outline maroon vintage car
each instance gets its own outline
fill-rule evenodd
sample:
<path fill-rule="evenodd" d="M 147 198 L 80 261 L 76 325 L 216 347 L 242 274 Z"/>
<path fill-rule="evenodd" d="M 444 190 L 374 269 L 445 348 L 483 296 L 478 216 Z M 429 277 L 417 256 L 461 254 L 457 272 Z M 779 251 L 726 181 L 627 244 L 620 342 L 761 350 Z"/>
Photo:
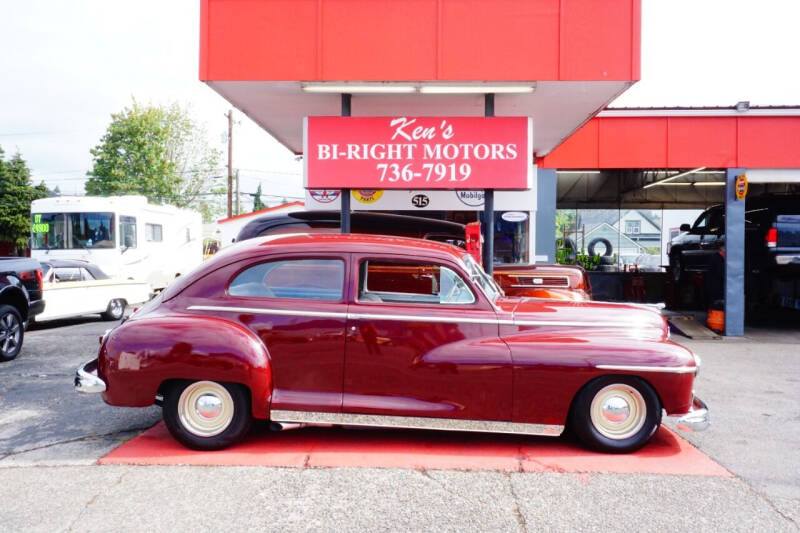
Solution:
<path fill-rule="evenodd" d="M 670 341 L 664 317 L 650 309 L 629 305 L 507 297 L 464 250 L 447 244 L 406 238 L 357 235 L 294 234 L 259 238 L 236 244 L 175 281 L 163 293 L 102 338 L 99 357 L 78 369 L 75 385 L 79 391 L 101 392 L 110 405 L 138 407 L 161 403 L 165 422 L 175 439 L 195 449 L 219 449 L 242 439 L 254 419 L 269 419 L 276 430 L 303 425 L 355 425 L 514 433 L 559 436 L 567 425 L 588 446 L 610 452 L 630 452 L 645 444 L 660 424 L 663 412 L 680 416 L 679 428 L 697 430 L 708 426 L 708 410 L 692 391 L 699 360 L 687 349 Z"/>

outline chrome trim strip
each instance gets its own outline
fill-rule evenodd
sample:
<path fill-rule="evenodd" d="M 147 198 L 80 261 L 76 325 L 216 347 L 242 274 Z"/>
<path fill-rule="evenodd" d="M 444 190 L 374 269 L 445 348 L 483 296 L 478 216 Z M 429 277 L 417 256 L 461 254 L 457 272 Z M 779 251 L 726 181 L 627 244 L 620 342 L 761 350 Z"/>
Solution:
<path fill-rule="evenodd" d="M 534 283 L 532 284 L 526 284 L 522 283 L 518 284 L 513 284 L 512 287 L 517 288 L 540 288 L 540 287 L 570 289 L 570 279 L 568 276 L 550 275 L 542 274 L 538 275 L 526 274 L 506 274 L 510 277 L 516 278 L 518 283 L 520 278 L 524 277 L 533 279 Z M 550 280 L 562 280 L 566 281 L 566 285 L 554 285 L 545 281 L 545 279 Z M 536 279 L 540 280 L 540 284 L 535 282 Z"/>
<path fill-rule="evenodd" d="M 347 413 L 330 413 L 280 410 L 270 410 L 270 421 L 277 422 L 335 425 L 364 426 L 411 429 L 428 429 L 450 431 L 505 433 L 544 436 L 558 436 L 563 432 L 564 426 L 556 425 L 507 422 L 501 421 L 470 420 L 416 417 L 379 415 Z"/>
<path fill-rule="evenodd" d="M 307 317 L 334 318 L 347 318 L 349 314 L 342 312 L 303 311 L 299 310 L 280 309 L 258 308 L 227 306 L 219 306 L 193 305 L 186 309 L 188 310 L 219 311 L 230 312 L 235 312 L 253 314 L 276 315 L 283 315 Z"/>
<path fill-rule="evenodd" d="M 499 321 L 495 318 L 481 318 L 459 317 L 436 316 L 394 315 L 390 314 L 354 313 L 348 313 L 348 319 L 359 320 L 395 320 L 419 322 L 454 323 L 487 324 L 498 324 Z"/>
<path fill-rule="evenodd" d="M 613 370 L 639 372 L 659 372 L 683 374 L 686 373 L 694 373 L 698 367 L 690 366 L 671 367 L 661 366 L 647 366 L 625 365 L 596 365 L 595 368 L 605 370 Z"/>
<path fill-rule="evenodd" d="M 304 317 L 339 318 L 345 318 L 355 320 L 397 320 L 417 322 L 454 323 L 485 324 L 490 324 L 520 326 L 555 326 L 578 327 L 622 327 L 631 328 L 630 324 L 619 322 L 552 321 L 510 320 L 491 318 L 479 318 L 421 315 L 406 315 L 363 313 L 352 313 L 312 311 L 226 306 L 191 305 L 186 310 L 236 312 L 254 314 L 299 316 Z"/>
<path fill-rule="evenodd" d="M 596 322 L 568 321 L 540 321 L 518 320 L 514 319 L 511 323 L 511 325 L 520 326 L 564 326 L 587 327 L 624 327 L 629 330 L 632 326 L 629 324 L 625 324 L 621 322 Z"/>

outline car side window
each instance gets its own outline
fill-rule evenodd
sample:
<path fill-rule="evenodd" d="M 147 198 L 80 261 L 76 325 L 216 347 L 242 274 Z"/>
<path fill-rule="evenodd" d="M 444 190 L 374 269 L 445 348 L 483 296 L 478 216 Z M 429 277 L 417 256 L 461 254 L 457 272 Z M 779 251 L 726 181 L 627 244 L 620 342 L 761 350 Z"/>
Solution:
<path fill-rule="evenodd" d="M 58 282 L 81 281 L 81 268 L 73 267 L 58 267 L 54 269 L 54 280 Z"/>
<path fill-rule="evenodd" d="M 337 301 L 342 298 L 344 283 L 344 261 L 337 259 L 297 259 L 266 262 L 249 267 L 237 275 L 230 284 L 228 294 L 235 296 Z"/>
<path fill-rule="evenodd" d="M 430 263 L 414 263 L 366 260 L 361 263 L 359 273 L 359 290 L 358 301 L 366 302 L 415 303 L 438 304 L 470 304 L 475 302 L 474 294 L 462 277 L 446 266 Z"/>
<path fill-rule="evenodd" d="M 93 275 L 85 268 L 81 268 L 81 279 L 84 281 L 88 281 L 93 280 L 95 279 Z"/>
<path fill-rule="evenodd" d="M 693 230 L 697 230 L 699 232 L 706 232 L 708 225 L 711 212 L 707 211 L 700 216 L 697 220 L 694 225 Z"/>

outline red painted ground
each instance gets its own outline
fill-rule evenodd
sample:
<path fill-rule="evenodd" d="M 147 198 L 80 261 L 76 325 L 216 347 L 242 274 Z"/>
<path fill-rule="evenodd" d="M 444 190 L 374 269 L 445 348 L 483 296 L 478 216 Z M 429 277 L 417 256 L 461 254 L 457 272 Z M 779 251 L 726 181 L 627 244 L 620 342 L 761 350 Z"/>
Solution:
<path fill-rule="evenodd" d="M 635 454 L 617 455 L 594 453 L 561 439 L 470 433 L 400 430 L 361 430 L 326 428 L 307 428 L 275 433 L 264 430 L 254 431 L 244 443 L 223 451 L 199 452 L 186 449 L 171 438 L 162 422 L 121 446 L 100 460 L 101 464 L 263 466 L 299 467 L 358 467 L 546 472 L 640 473 L 730 477 L 731 473 L 687 442 L 662 426 L 649 444 Z"/>

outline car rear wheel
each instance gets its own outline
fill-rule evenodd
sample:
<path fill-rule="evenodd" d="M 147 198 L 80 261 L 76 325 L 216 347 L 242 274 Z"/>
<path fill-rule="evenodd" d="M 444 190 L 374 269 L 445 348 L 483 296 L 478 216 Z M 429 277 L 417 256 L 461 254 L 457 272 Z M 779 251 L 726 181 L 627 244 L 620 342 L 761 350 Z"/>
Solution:
<path fill-rule="evenodd" d="M 0 305 L 0 361 L 10 361 L 17 357 L 22 347 L 24 332 L 23 322 L 20 314 L 14 306 L 6 305 Z"/>
<path fill-rule="evenodd" d="M 661 422 L 661 404 L 655 391 L 644 380 L 631 376 L 609 376 L 595 380 L 582 389 L 576 397 L 573 406 L 571 425 L 573 432 L 586 446 L 603 452 L 628 453 L 641 448 L 653 435 Z"/>
<path fill-rule="evenodd" d="M 180 381 L 172 384 L 165 393 L 163 404 L 163 418 L 168 429 L 174 438 L 189 448 L 200 450 L 216 450 L 225 448 L 241 440 L 251 428 L 250 399 L 246 388 L 238 384 L 209 381 Z"/>
<path fill-rule="evenodd" d="M 102 314 L 102 318 L 109 321 L 114 320 L 118 320 L 122 318 L 126 304 L 125 300 L 121 299 L 113 299 L 108 303 L 107 310 Z"/>

